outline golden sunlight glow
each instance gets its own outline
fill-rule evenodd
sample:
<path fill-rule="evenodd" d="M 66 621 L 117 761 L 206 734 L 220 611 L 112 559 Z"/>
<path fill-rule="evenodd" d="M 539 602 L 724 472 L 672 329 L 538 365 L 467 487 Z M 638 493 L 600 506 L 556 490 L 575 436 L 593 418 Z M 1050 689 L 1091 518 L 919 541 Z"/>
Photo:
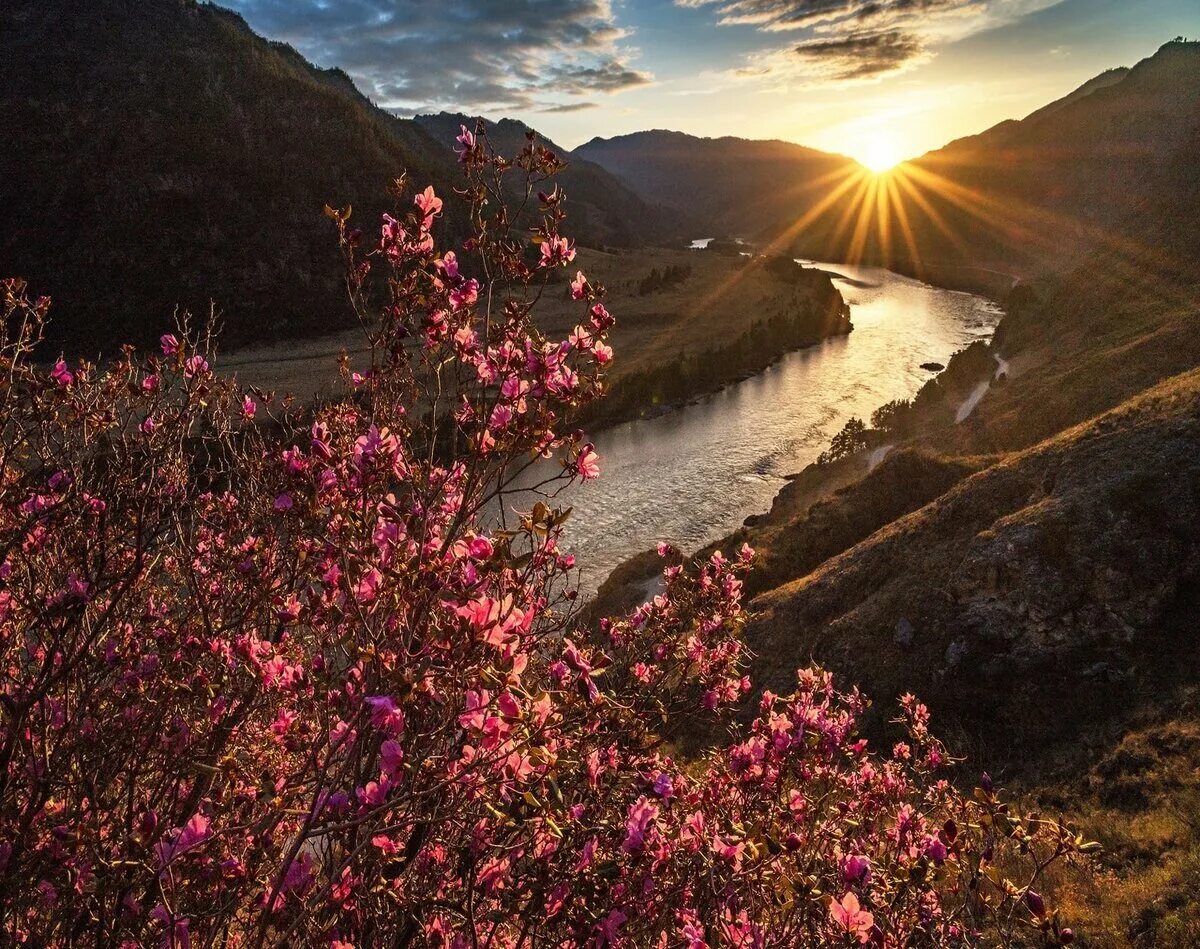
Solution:
<path fill-rule="evenodd" d="M 890 170 L 901 161 L 904 157 L 895 141 L 881 135 L 875 137 L 864 143 L 855 156 L 859 162 L 875 174 L 881 174 Z"/>

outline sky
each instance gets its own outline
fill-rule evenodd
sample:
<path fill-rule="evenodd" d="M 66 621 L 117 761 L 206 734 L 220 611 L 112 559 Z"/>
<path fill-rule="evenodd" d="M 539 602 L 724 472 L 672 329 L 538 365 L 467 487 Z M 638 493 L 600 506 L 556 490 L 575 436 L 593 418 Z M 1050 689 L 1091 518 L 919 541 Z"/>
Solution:
<path fill-rule="evenodd" d="M 1010 118 L 1020 118 L 1111 67 L 1132 65 L 1177 35 L 1200 37 L 1200 0 L 217 0 L 238 10 L 263 36 L 288 42 L 320 66 L 341 66 L 374 102 L 403 116 L 443 110 L 521 119 L 566 148 L 595 138 L 660 127 L 705 136 L 777 138 L 847 155 L 879 169 Z"/>

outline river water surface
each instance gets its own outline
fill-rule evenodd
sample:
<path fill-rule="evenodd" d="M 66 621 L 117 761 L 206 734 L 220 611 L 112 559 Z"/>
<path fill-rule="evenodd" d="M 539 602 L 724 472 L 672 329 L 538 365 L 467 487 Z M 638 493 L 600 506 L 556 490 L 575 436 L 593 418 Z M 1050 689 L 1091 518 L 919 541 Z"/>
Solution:
<path fill-rule="evenodd" d="M 867 420 L 874 409 L 889 400 L 912 397 L 932 373 L 919 367 L 926 362 L 946 363 L 951 355 L 974 340 L 990 337 L 1002 313 L 994 303 L 972 294 L 940 289 L 880 268 L 802 261 L 835 274 L 835 284 L 851 308 L 852 333 L 788 355 L 762 373 L 661 417 L 625 423 L 602 432 L 595 438 L 601 477 L 562 494 L 554 504 L 575 508 L 565 534 L 566 546 L 579 557 L 581 592 L 591 594 L 617 564 L 663 539 L 688 552 L 734 531 L 748 515 L 766 510 L 787 476 L 811 463 L 852 415 Z"/>

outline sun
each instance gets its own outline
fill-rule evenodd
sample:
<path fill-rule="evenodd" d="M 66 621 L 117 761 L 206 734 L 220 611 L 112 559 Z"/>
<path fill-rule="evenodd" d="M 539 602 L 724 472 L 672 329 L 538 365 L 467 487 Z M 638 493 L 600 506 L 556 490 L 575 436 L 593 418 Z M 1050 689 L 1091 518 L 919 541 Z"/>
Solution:
<path fill-rule="evenodd" d="M 864 143 L 857 156 L 860 163 L 876 175 L 885 173 L 893 168 L 904 158 L 896 142 L 881 136 L 877 136 Z"/>

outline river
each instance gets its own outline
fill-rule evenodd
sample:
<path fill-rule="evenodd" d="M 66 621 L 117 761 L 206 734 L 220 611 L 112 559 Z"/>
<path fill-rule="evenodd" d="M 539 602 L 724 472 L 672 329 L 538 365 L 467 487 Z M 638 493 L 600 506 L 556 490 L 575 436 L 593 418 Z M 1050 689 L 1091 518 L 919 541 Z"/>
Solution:
<path fill-rule="evenodd" d="M 786 477 L 811 463 L 852 415 L 866 420 L 876 407 L 896 398 L 911 398 L 932 373 L 919 367 L 928 362 L 946 363 L 951 355 L 975 340 L 989 338 L 1002 314 L 994 303 L 976 295 L 934 287 L 880 268 L 801 261 L 835 274 L 835 284 L 851 308 L 852 333 L 786 355 L 766 371 L 664 416 L 625 423 L 602 432 L 594 439 L 602 473 L 598 479 L 576 486 L 554 503 L 575 508 L 566 532 L 566 545 L 579 559 L 581 592 L 591 594 L 618 563 L 665 540 L 688 552 L 732 532 L 751 514 L 767 510 Z"/>

